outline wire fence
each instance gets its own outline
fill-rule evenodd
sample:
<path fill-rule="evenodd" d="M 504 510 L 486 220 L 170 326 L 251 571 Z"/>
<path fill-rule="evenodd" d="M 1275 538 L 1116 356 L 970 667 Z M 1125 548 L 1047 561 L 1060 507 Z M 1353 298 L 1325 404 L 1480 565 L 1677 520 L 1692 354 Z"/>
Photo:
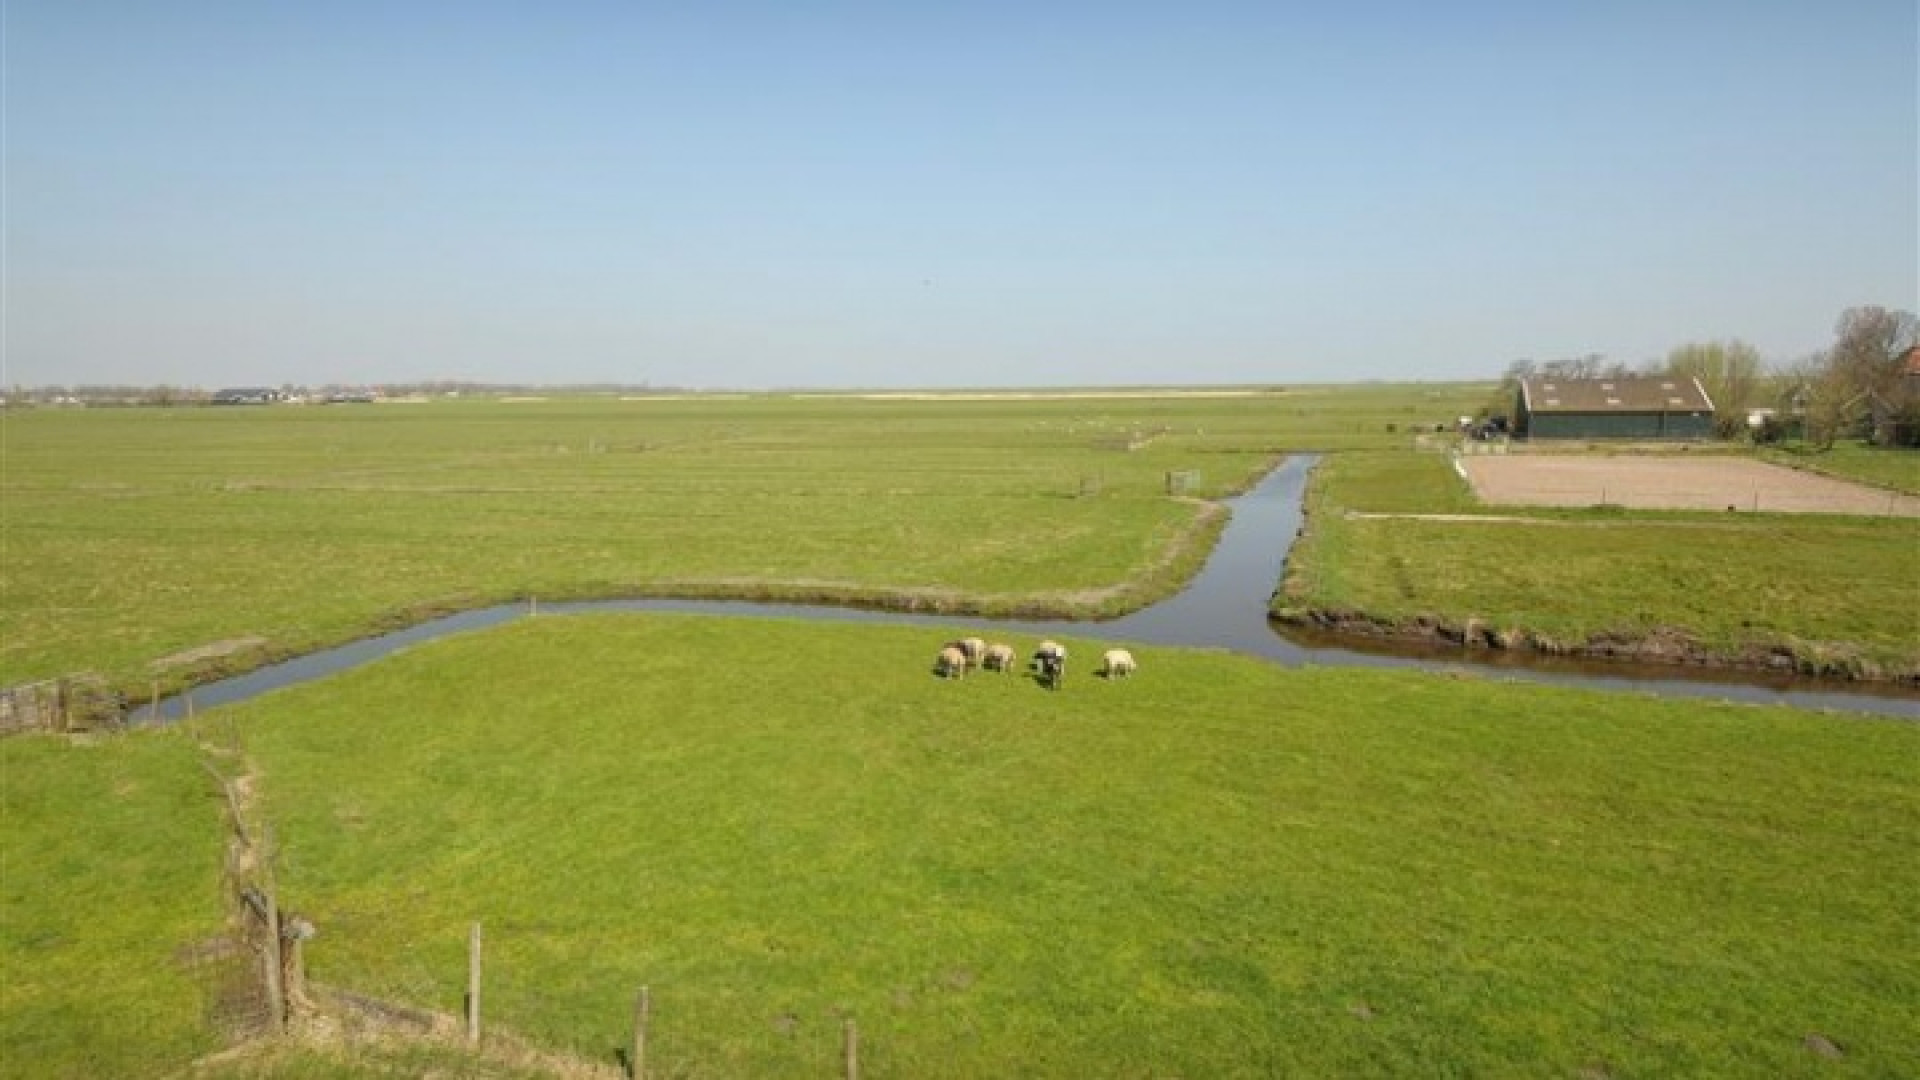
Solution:
<path fill-rule="evenodd" d="M 62 733 L 119 729 L 126 723 L 123 698 L 108 687 L 103 676 L 84 674 L 0 688 L 0 735 L 34 731 Z"/>
<path fill-rule="evenodd" d="M 1572 507 L 1617 507 L 1633 509 L 1706 510 L 1752 513 L 1841 514 L 1882 517 L 1920 517 L 1920 498 L 1899 493 L 1863 494 L 1717 488 L 1691 490 L 1593 484 L 1549 486 L 1501 484 L 1479 491 L 1485 502 Z"/>

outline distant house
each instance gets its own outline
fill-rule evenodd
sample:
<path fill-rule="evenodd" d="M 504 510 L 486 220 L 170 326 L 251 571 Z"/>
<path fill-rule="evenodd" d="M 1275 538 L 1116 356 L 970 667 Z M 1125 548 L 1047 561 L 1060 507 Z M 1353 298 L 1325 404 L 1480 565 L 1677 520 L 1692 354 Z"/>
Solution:
<path fill-rule="evenodd" d="M 1920 446 L 1920 344 L 1907 349 L 1901 357 L 1900 378 L 1884 392 L 1869 393 L 1871 440 L 1881 446 Z"/>
<path fill-rule="evenodd" d="M 279 390 L 268 388 L 248 387 L 222 389 L 215 392 L 210 399 L 210 403 L 218 405 L 270 404 L 280 400 L 282 395 Z"/>
<path fill-rule="evenodd" d="M 1697 378 L 1680 376 L 1632 376 L 1572 379 L 1548 376 L 1522 378 L 1515 408 L 1515 434 L 1531 439 L 1695 440 L 1712 438 L 1714 431 L 1714 405 Z"/>

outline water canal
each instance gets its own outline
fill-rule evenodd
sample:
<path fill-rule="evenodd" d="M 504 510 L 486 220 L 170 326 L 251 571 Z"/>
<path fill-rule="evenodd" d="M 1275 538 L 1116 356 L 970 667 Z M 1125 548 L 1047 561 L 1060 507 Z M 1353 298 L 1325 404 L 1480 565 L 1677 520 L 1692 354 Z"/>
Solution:
<path fill-rule="evenodd" d="M 1301 523 L 1306 480 L 1317 456 L 1299 455 L 1290 458 L 1247 493 L 1228 501 L 1232 516 L 1203 570 L 1181 593 L 1133 614 L 1105 621 L 1039 621 L 875 611 L 838 606 L 656 598 L 579 601 L 539 605 L 540 617 L 591 612 L 630 611 L 879 623 L 939 628 L 948 633 L 989 626 L 1035 636 L 1096 636 L 1116 644 L 1229 650 L 1291 666 L 1378 667 L 1476 673 L 1502 679 L 1663 696 L 1788 705 L 1920 718 L 1920 691 L 1893 685 L 1846 683 L 1738 670 L 1579 660 L 1515 651 L 1355 643 L 1275 624 L 1268 619 L 1269 602 Z M 228 704 L 353 668 L 416 644 L 529 616 L 529 605 L 509 604 L 469 611 L 256 670 L 139 709 L 135 722 L 156 722 L 185 716 L 188 696 L 196 708 Z"/>

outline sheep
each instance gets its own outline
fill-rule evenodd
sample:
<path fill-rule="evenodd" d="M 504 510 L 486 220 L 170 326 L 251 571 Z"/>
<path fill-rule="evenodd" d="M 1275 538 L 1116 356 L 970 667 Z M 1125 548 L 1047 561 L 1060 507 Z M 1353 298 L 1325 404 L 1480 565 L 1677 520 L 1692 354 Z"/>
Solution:
<path fill-rule="evenodd" d="M 1106 651 L 1103 656 L 1103 676 L 1109 680 L 1131 676 L 1138 668 L 1133 656 L 1128 650 L 1115 648 Z"/>
<path fill-rule="evenodd" d="M 966 656 L 959 648 L 950 645 L 942 648 L 936 660 L 935 671 L 941 678 L 964 678 L 969 665 Z"/>
<path fill-rule="evenodd" d="M 1050 689 L 1058 689 L 1063 681 L 1067 653 L 1065 648 L 1050 640 L 1041 642 L 1034 655 L 1033 663 L 1037 670 L 1037 679 Z"/>
<path fill-rule="evenodd" d="M 986 649 L 983 660 L 983 667 L 1005 673 L 1013 668 L 1015 657 L 1015 652 L 1012 646 L 1002 643 L 991 643 Z"/>
<path fill-rule="evenodd" d="M 947 643 L 948 647 L 958 649 L 963 655 L 968 665 L 977 668 L 982 665 L 986 648 L 986 642 L 978 637 L 968 637 Z"/>

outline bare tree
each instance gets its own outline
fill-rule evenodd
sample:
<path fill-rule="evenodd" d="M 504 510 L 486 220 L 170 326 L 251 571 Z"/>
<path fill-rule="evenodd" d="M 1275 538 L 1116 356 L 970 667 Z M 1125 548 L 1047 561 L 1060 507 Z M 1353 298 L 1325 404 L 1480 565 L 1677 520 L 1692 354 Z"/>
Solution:
<path fill-rule="evenodd" d="M 1539 365 L 1538 374 L 1544 377 L 1575 379 L 1602 377 L 1609 373 L 1606 358 L 1601 353 L 1590 353 L 1579 356 L 1556 359 Z"/>
<path fill-rule="evenodd" d="M 1920 401 L 1903 384 L 1904 355 L 1920 341 L 1920 322 L 1912 313 L 1868 305 L 1846 309 L 1836 322 L 1836 342 L 1831 348 L 1802 362 L 1791 374 L 1803 410 L 1808 441 L 1824 449 L 1843 437 L 1872 436 L 1876 418 L 1898 431 L 1904 421 L 1920 419 Z"/>

